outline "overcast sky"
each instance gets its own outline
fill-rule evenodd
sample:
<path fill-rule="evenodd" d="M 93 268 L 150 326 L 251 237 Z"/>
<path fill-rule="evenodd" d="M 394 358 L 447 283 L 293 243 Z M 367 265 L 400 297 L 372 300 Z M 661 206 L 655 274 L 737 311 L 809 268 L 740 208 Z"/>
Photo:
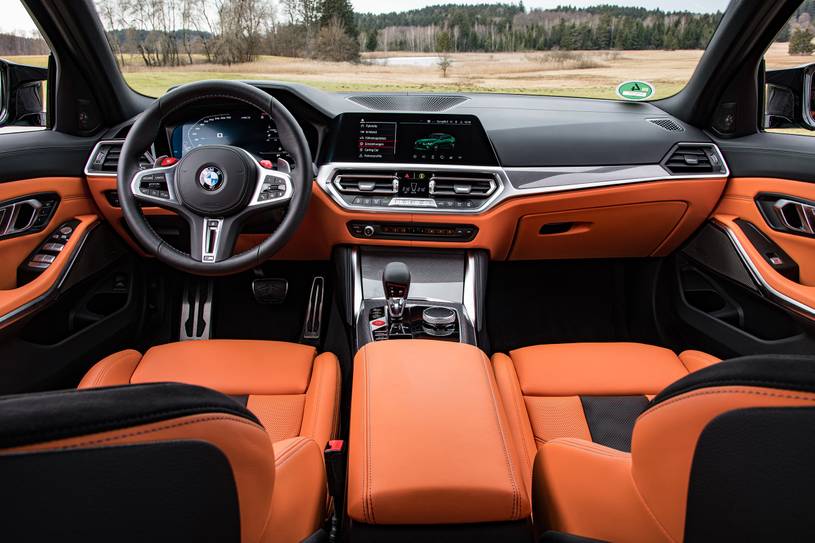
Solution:
<path fill-rule="evenodd" d="M 526 8 L 553 8 L 559 5 L 569 5 L 583 7 L 601 4 L 611 4 L 662 9 L 667 11 L 678 10 L 686 10 L 700 12 L 713 12 L 725 9 L 730 0 L 525 0 Z M 486 3 L 483 1 L 455 0 L 352 0 L 355 10 L 359 12 L 369 12 L 378 13 L 400 11 L 432 5 L 453 2 L 458 3 L 475 4 Z M 35 28 L 28 14 L 18 0 L 2 0 L 3 4 L 2 17 L 0 21 L 0 31 L 7 32 L 16 31 L 29 32 Z"/>

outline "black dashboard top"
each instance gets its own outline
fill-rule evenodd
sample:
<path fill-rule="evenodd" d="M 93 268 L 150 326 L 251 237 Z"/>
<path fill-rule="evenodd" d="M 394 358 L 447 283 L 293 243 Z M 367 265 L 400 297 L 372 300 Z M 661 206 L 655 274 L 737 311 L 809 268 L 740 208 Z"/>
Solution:
<path fill-rule="evenodd" d="M 713 143 L 704 132 L 671 116 L 653 104 L 588 99 L 506 94 L 329 93 L 300 84 L 256 81 L 251 83 L 276 96 L 300 122 L 312 146 L 312 152 L 318 165 L 333 161 L 371 162 L 391 158 L 393 162 L 448 163 L 458 165 L 499 165 L 505 168 L 584 167 L 659 164 L 677 143 Z M 228 104 L 214 104 L 202 109 L 200 117 L 178 120 L 172 128 L 185 125 L 187 132 L 167 133 L 167 154 L 175 154 L 185 146 L 184 135 L 217 137 L 219 116 L 229 111 Z M 247 121 L 239 140 L 253 134 L 264 146 L 264 153 L 276 153 L 273 129 L 262 119 Z M 372 148 L 369 140 L 361 140 L 360 127 L 364 120 L 374 139 L 388 133 L 388 125 L 401 131 L 392 148 Z M 232 115 L 241 116 L 236 107 Z"/>

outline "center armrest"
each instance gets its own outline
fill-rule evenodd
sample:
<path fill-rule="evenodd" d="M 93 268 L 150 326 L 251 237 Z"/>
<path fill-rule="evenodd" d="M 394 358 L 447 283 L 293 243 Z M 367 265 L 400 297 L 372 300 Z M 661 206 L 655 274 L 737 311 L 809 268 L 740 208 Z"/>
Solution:
<path fill-rule="evenodd" d="M 359 351 L 355 359 L 350 434 L 348 496 L 348 513 L 353 520 L 367 524 L 449 524 L 511 521 L 529 518 L 530 506 L 520 469 L 520 457 L 516 452 L 488 359 L 482 351 L 470 345 L 426 340 L 391 340 L 368 344 Z"/>

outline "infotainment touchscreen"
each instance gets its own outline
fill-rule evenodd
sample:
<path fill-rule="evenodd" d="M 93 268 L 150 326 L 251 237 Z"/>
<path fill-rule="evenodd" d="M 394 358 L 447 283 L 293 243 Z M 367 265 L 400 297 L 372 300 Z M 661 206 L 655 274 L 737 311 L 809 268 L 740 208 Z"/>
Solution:
<path fill-rule="evenodd" d="M 375 114 L 346 113 L 341 116 L 335 142 L 333 161 L 340 162 L 425 163 L 468 164 L 473 165 L 497 165 L 494 152 L 477 117 L 469 115 Z"/>

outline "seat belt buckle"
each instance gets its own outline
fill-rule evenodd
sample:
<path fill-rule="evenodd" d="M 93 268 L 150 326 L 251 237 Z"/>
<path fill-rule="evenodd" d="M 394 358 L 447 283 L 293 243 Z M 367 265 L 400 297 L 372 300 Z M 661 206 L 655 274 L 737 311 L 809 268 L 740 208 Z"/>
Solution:
<path fill-rule="evenodd" d="M 345 487 L 346 449 L 343 440 L 329 440 L 324 451 L 324 456 L 329 494 L 334 499 L 335 503 L 341 502 L 344 495 Z"/>

